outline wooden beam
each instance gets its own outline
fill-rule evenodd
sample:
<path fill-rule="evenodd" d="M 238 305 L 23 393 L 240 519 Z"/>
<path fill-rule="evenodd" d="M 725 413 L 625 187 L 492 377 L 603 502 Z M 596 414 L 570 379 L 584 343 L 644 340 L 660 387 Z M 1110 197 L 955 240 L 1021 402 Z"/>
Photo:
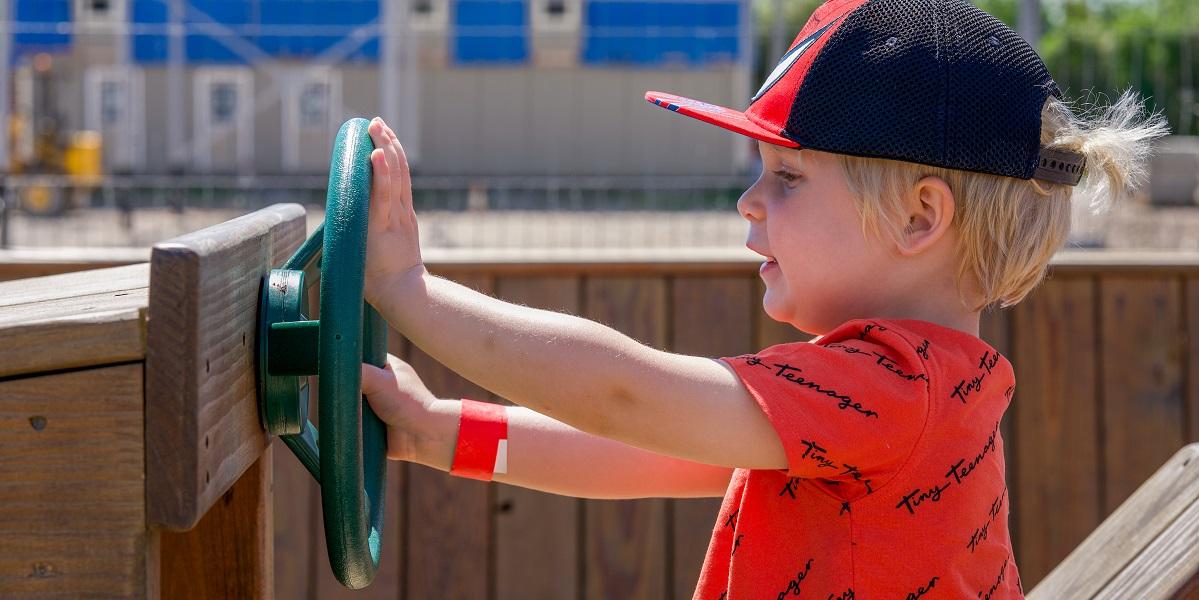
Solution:
<path fill-rule="evenodd" d="M 234 220 L 157 244 L 152 250 L 146 360 L 147 508 L 149 522 L 176 530 L 191 529 L 207 511 L 261 455 L 269 440 L 258 419 L 255 364 L 256 328 L 261 280 L 272 268 L 280 266 L 305 239 L 305 217 L 301 205 L 275 205 Z"/>
<path fill-rule="evenodd" d="M 1190 580 L 1199 569 L 1199 555 L 1193 542 L 1199 515 L 1199 444 L 1192 444 L 1181 449 L 1090 535 L 1027 596 L 1031 600 L 1066 598 L 1170 598 Z M 1155 588 L 1152 595 L 1148 594 L 1150 587 Z"/>
<path fill-rule="evenodd" d="M 0 377 L 143 360 L 145 354 L 145 317 L 148 300 L 148 269 L 146 265 L 129 266 L 0 283 Z"/>

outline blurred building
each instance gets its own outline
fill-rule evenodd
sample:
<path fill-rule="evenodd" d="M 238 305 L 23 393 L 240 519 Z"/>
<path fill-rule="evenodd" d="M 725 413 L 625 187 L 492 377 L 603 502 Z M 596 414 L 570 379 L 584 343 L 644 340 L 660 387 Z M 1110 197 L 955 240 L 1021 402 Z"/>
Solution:
<path fill-rule="evenodd" d="M 381 114 L 397 127 L 414 167 L 423 174 L 608 176 L 671 175 L 733 175 L 746 169 L 749 153 L 743 138 L 663 113 L 642 100 L 647 88 L 677 92 L 740 108 L 751 96 L 749 0 L 6 0 L 10 35 L 0 46 L 8 54 L 10 114 L 54 118 L 62 131 L 95 130 L 102 134 L 104 171 L 126 173 L 320 174 L 327 171 L 332 136 L 344 118 Z M 30 126 L 18 131 L 11 153 L 30 152 Z"/>

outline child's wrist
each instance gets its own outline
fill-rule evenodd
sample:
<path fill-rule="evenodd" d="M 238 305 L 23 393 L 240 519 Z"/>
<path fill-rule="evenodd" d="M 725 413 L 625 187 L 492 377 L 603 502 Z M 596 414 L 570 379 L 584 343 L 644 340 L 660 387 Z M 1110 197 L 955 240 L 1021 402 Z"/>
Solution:
<path fill-rule="evenodd" d="M 424 289 L 424 278 L 429 274 L 422 261 L 418 263 L 401 271 L 382 276 L 373 281 L 368 278 L 367 283 L 364 287 L 364 300 L 382 312 L 388 302 L 395 302 L 398 297 L 413 289 Z"/>
<path fill-rule="evenodd" d="M 414 454 L 413 461 L 448 473 L 452 464 L 458 433 L 458 428 L 461 411 L 461 401 L 437 399 L 424 412 L 424 416 L 414 437 Z"/>

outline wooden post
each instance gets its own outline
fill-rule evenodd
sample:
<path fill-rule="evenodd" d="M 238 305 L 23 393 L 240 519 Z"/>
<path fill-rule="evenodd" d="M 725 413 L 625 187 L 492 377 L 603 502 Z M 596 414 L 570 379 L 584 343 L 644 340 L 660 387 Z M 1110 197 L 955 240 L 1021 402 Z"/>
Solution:
<path fill-rule="evenodd" d="M 146 360 L 147 479 L 148 519 L 171 530 L 185 530 L 194 527 L 205 513 L 263 453 L 269 440 L 258 419 L 255 364 L 256 328 L 261 281 L 271 268 L 281 265 L 305 239 L 304 209 L 298 205 L 277 205 L 228 222 L 155 245 L 152 253 Z"/>

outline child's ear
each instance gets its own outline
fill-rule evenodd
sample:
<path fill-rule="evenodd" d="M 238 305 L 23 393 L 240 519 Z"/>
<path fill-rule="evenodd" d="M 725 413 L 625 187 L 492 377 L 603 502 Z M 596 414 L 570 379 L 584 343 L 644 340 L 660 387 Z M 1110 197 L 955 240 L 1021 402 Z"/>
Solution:
<path fill-rule="evenodd" d="M 955 210 L 955 198 L 947 183 L 941 178 L 934 176 L 928 176 L 919 180 L 911 191 L 907 203 L 907 222 L 898 243 L 898 250 L 902 256 L 914 256 L 930 248 L 942 239 L 951 226 Z"/>

